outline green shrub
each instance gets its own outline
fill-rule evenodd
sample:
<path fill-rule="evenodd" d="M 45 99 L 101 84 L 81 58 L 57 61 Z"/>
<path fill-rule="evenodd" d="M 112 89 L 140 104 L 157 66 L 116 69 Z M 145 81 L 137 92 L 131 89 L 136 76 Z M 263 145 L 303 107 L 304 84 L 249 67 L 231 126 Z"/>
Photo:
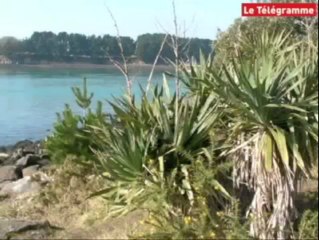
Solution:
<path fill-rule="evenodd" d="M 238 203 L 232 200 L 232 198 L 219 182 L 219 175 L 224 173 L 231 166 L 227 163 L 223 164 L 206 161 L 202 159 L 194 162 L 188 169 L 190 173 L 188 177 L 194 195 L 192 207 L 184 196 L 183 198 L 179 189 L 174 188 L 174 183 L 167 181 L 164 188 L 161 192 L 161 197 L 152 202 L 148 202 L 146 206 L 150 214 L 147 220 L 144 223 L 148 230 L 141 233 L 136 233 L 132 238 L 141 237 L 145 239 L 232 239 L 236 238 L 241 239 L 248 239 L 248 229 L 247 224 L 243 224 L 238 211 Z"/>
<path fill-rule="evenodd" d="M 225 174 L 229 172 L 231 164 L 213 156 L 219 147 L 211 136 L 211 131 L 219 126 L 222 116 L 217 113 L 218 103 L 214 97 L 201 98 L 197 97 L 189 99 L 183 98 L 179 99 L 177 112 L 175 97 L 171 98 L 164 94 L 164 89 L 155 88 L 152 98 L 143 97 L 139 105 L 127 98 L 121 98 L 111 104 L 116 115 L 116 125 L 100 128 L 94 128 L 94 135 L 100 139 L 105 139 L 103 150 L 95 150 L 96 155 L 100 162 L 99 169 L 108 180 L 108 187 L 92 196 L 104 196 L 110 205 L 110 216 L 125 214 L 136 209 L 146 209 L 154 219 L 152 224 L 154 232 L 143 236 L 149 238 L 163 238 L 168 239 L 210 237 L 214 236 L 219 237 L 226 236 L 222 226 L 221 217 L 216 213 L 224 210 L 231 202 L 231 197 L 224 185 Z"/>
<path fill-rule="evenodd" d="M 298 229 L 298 239 L 318 239 L 318 211 L 315 211 L 307 210 L 303 213 Z"/>
<path fill-rule="evenodd" d="M 75 114 L 72 110 L 69 105 L 65 105 L 65 110 L 61 113 L 57 113 L 57 121 L 54 126 L 53 134 L 49 136 L 45 144 L 47 150 L 53 162 L 59 164 L 63 163 L 69 154 L 77 157 L 79 163 L 89 164 L 91 160 L 95 160 L 94 155 L 92 152 L 91 147 L 97 148 L 97 144 L 96 137 L 94 141 L 90 130 L 90 126 L 100 126 L 106 124 L 106 116 L 102 110 L 102 103 L 98 102 L 96 111 L 94 112 L 90 109 L 91 101 L 93 94 L 87 95 L 87 86 L 85 78 L 83 84 L 83 90 L 77 88 L 73 88 L 74 95 L 76 96 L 76 101 L 78 105 L 83 111 L 83 115 Z"/>

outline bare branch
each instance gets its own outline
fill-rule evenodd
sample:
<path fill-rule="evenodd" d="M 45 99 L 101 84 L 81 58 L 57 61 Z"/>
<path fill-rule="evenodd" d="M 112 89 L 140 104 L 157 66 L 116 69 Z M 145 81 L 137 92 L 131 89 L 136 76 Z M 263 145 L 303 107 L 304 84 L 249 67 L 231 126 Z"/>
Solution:
<path fill-rule="evenodd" d="M 107 7 L 108 12 L 113 21 L 115 29 L 116 29 L 117 36 L 117 43 L 120 50 L 120 54 L 122 59 L 123 64 L 115 60 L 109 55 L 109 58 L 112 63 L 119 69 L 124 76 L 126 80 L 127 86 L 128 96 L 129 94 L 130 99 L 132 99 L 132 81 L 129 74 L 127 63 L 127 61 L 125 57 L 122 41 L 120 35 L 119 26 L 118 28 L 117 22 L 111 10 Z"/>
<path fill-rule="evenodd" d="M 146 93 L 148 92 L 151 84 L 151 82 L 155 68 L 156 65 L 160 57 L 162 51 L 166 42 L 168 35 L 169 34 L 166 34 L 162 42 L 159 50 L 157 54 L 151 70 L 149 77 L 147 82 Z"/>
<path fill-rule="evenodd" d="M 175 75 L 176 93 L 176 99 L 179 99 L 180 94 L 180 90 L 179 71 L 179 38 L 178 23 L 176 9 L 175 0 L 172 0 L 173 15 L 174 19 L 173 18 L 175 31 L 175 36 L 172 36 L 173 49 L 175 57 Z M 178 100 L 177 101 L 178 103 Z"/>

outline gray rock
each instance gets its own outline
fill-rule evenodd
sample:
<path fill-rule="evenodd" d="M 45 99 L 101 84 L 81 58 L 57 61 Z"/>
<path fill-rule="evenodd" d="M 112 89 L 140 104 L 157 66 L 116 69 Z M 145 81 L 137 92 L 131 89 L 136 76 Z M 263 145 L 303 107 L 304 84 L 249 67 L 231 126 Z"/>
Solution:
<path fill-rule="evenodd" d="M 0 216 L 0 239 L 12 239 L 10 238 L 19 239 L 46 239 L 51 235 L 53 230 L 60 229 L 49 225 L 51 224 L 47 221 L 39 222 L 41 221 L 32 221 L 15 219 L 1 218 Z"/>
<path fill-rule="evenodd" d="M 2 166 L 4 167 L 0 167 L 0 183 L 6 181 L 13 181 L 19 178 L 19 177 L 16 166 Z"/>
<path fill-rule="evenodd" d="M 40 157 L 35 155 L 29 154 L 19 159 L 16 163 L 17 166 L 24 168 L 32 165 L 36 165 L 40 159 Z"/>
<path fill-rule="evenodd" d="M 13 147 L 14 149 L 21 148 L 26 148 L 33 145 L 34 143 L 32 141 L 28 140 L 22 140 L 24 141 L 20 141 L 16 143 Z"/>
<path fill-rule="evenodd" d="M 0 190 L 6 185 L 9 183 L 11 183 L 11 181 L 3 181 L 5 182 L 1 182 L 0 185 Z"/>
<path fill-rule="evenodd" d="M 0 191 L 0 196 L 11 196 L 9 197 L 20 195 L 18 194 L 31 193 L 36 193 L 40 191 L 41 187 L 40 183 L 33 181 L 32 180 L 30 176 L 28 176 L 13 182 L 11 182 L 2 187 L 2 188 Z"/>
<path fill-rule="evenodd" d="M 12 151 L 12 156 L 11 157 L 12 159 L 16 159 L 17 161 L 17 159 L 22 157 L 23 155 L 23 149 L 21 148 L 17 148 L 19 149 L 15 149 L 13 153 Z"/>
<path fill-rule="evenodd" d="M 23 177 L 30 176 L 31 176 L 37 172 L 39 170 L 40 166 L 41 165 L 34 165 L 30 166 L 26 168 L 23 169 L 22 172 Z"/>
<path fill-rule="evenodd" d="M 39 159 L 38 163 L 41 167 L 49 165 L 51 165 L 51 161 L 47 158 L 44 158 L 40 160 Z"/>
<path fill-rule="evenodd" d="M 38 155 L 42 158 L 40 159 L 49 159 L 49 155 L 46 151 L 45 153 L 45 150 L 41 150 L 43 151 Z"/>
<path fill-rule="evenodd" d="M 46 185 L 47 183 L 51 183 L 55 180 L 53 178 L 48 176 L 47 174 L 40 171 L 36 173 L 32 176 L 32 180 L 35 181 L 36 181 L 42 185 Z"/>
<path fill-rule="evenodd" d="M 0 160 L 4 160 L 8 158 L 9 158 L 9 154 L 5 153 L 0 153 Z"/>

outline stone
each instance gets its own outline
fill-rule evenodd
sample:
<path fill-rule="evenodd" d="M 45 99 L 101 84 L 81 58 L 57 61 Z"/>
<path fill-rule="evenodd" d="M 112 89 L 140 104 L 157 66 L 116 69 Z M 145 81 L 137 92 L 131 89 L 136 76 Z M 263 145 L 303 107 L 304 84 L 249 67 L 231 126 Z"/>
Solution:
<path fill-rule="evenodd" d="M 0 167 L 0 183 L 6 181 L 13 181 L 19 178 L 18 171 L 17 173 L 17 168 L 14 166 L 2 166 L 4 167 Z"/>
<path fill-rule="evenodd" d="M 32 180 L 31 176 L 28 176 L 13 182 L 11 182 L 2 187 L 2 188 L 0 191 L 0 196 L 9 196 L 11 197 L 16 196 L 20 194 L 29 193 L 36 193 L 40 191 L 41 187 L 40 183 L 33 181 Z"/>
<path fill-rule="evenodd" d="M 28 140 L 22 140 L 24 141 L 20 141 L 15 144 L 13 148 L 15 149 L 22 148 L 26 148 L 33 145 L 34 143 L 32 141 Z"/>
<path fill-rule="evenodd" d="M 44 158 L 40 160 L 39 159 L 38 163 L 41 167 L 49 165 L 51 165 L 51 161 L 47 158 Z"/>
<path fill-rule="evenodd" d="M 26 168 L 22 169 L 22 173 L 23 177 L 35 175 L 34 174 L 39 170 L 40 166 L 41 165 L 33 165 L 31 166 L 30 166 Z"/>
<path fill-rule="evenodd" d="M 45 173 L 38 171 L 40 172 L 35 173 L 32 177 L 32 180 L 37 182 L 41 184 L 41 185 L 45 185 L 46 184 L 54 181 L 54 179 L 50 177 Z"/>
<path fill-rule="evenodd" d="M 11 155 L 10 159 L 13 161 L 16 161 L 22 157 L 23 157 L 22 149 L 16 149 Z"/>
<path fill-rule="evenodd" d="M 0 185 L 0 190 L 6 185 L 9 183 L 11 183 L 11 181 L 3 181 L 5 182 L 1 182 Z"/>
<path fill-rule="evenodd" d="M 4 218 L 0 217 L 0 239 L 13 239 L 11 238 L 18 239 L 46 239 L 51 235 L 53 230 L 62 229 L 53 226 L 47 221 L 33 221 L 17 219 L 9 218 Z"/>
<path fill-rule="evenodd" d="M 0 153 L 0 160 L 4 160 L 8 158 L 9 158 L 9 154 L 5 153 Z"/>
<path fill-rule="evenodd" d="M 40 159 L 40 157 L 35 155 L 29 154 L 19 159 L 16 163 L 17 166 L 22 167 L 24 168 L 32 165 L 36 165 Z"/>

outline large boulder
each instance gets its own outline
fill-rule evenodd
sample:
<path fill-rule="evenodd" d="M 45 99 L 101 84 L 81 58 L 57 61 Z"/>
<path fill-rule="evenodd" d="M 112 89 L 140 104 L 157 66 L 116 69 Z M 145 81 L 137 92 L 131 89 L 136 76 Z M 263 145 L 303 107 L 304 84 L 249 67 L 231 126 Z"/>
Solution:
<path fill-rule="evenodd" d="M 19 178 L 20 177 L 18 172 L 16 166 L 3 166 L 1 167 L 0 168 L 0 183 L 6 181 L 13 181 Z"/>
<path fill-rule="evenodd" d="M 33 165 L 31 166 L 30 166 L 26 168 L 23 169 L 22 172 L 23 177 L 32 176 L 36 173 L 37 173 L 40 167 L 40 165 Z"/>
<path fill-rule="evenodd" d="M 1 160 L 5 160 L 5 159 L 9 158 L 10 155 L 8 153 L 0 152 L 0 162 Z"/>
<path fill-rule="evenodd" d="M 55 180 L 51 178 L 46 174 L 42 172 L 38 171 L 31 175 L 33 176 L 27 176 L 20 179 L 12 182 L 12 181 L 3 182 L 3 184 L 1 184 L 0 193 L 0 197 L 22 198 L 39 193 L 42 188 L 47 184 L 54 181 Z"/>
<path fill-rule="evenodd" d="M 48 157 L 44 157 L 46 158 L 40 158 L 42 159 L 38 161 L 38 164 L 42 167 L 46 166 L 51 165 L 52 162 L 50 161 Z"/>
<path fill-rule="evenodd" d="M 0 196 L 8 196 L 12 197 L 16 196 L 20 194 L 31 193 L 36 193 L 40 191 L 41 187 L 40 183 L 32 180 L 31 176 L 26 176 L 28 177 L 25 177 L 16 181 L 8 183 L 9 184 L 4 185 L 0 191 Z"/>
<path fill-rule="evenodd" d="M 18 160 L 17 159 L 16 166 L 24 168 L 32 165 L 36 165 L 40 159 L 40 157 L 36 155 L 29 154 L 23 157 Z"/>
<path fill-rule="evenodd" d="M 22 140 L 24 141 L 20 141 L 16 143 L 13 147 L 14 149 L 23 148 L 21 149 L 27 148 L 34 145 L 34 143 L 32 141 L 28 140 Z"/>
<path fill-rule="evenodd" d="M 0 185 L 0 190 L 6 185 L 12 182 L 10 181 L 3 181 L 5 182 L 1 182 Z"/>

